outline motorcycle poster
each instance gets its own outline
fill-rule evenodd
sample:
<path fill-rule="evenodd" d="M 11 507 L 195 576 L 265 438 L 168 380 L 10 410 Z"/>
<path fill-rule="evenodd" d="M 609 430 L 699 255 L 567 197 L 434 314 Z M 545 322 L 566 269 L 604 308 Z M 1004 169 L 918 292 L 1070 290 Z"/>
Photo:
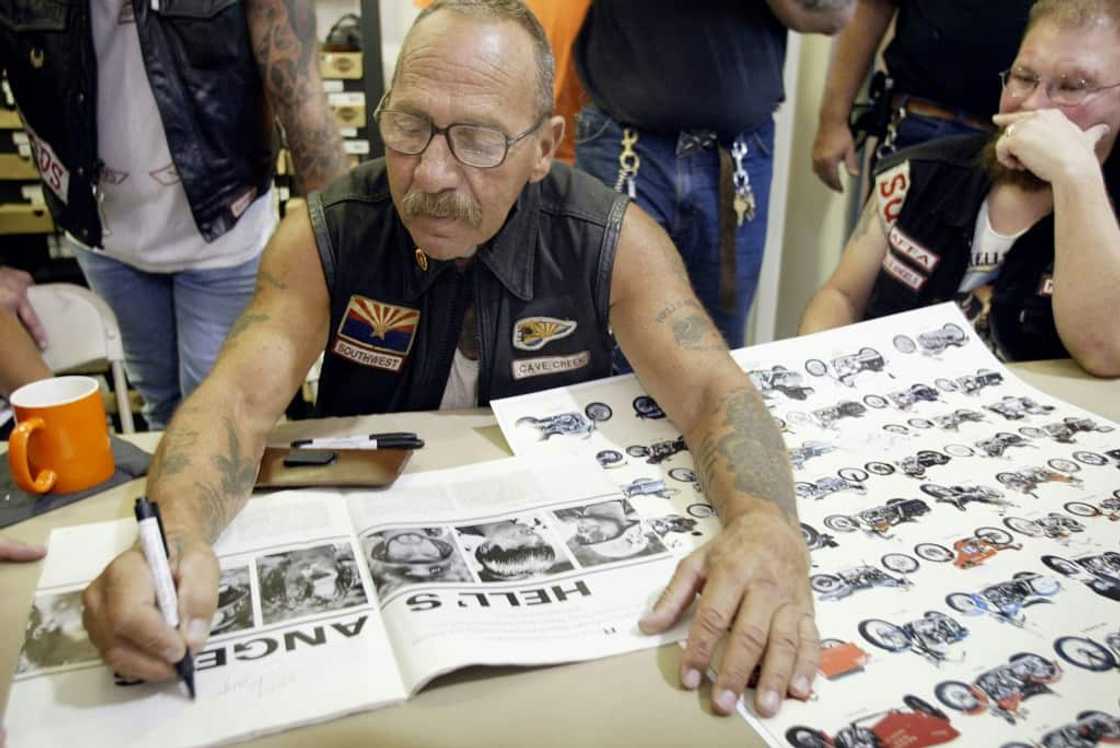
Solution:
<path fill-rule="evenodd" d="M 954 304 L 944 304 L 835 330 L 732 351 L 781 430 L 792 463 L 800 523 L 811 560 L 810 579 L 824 654 L 813 697 L 807 702 L 786 701 L 776 718 L 758 719 L 745 699 L 738 711 L 771 746 L 916 747 L 945 744 L 1007 748 L 1110 745 L 1120 743 L 1120 432 L 1113 422 L 1031 388 L 991 355 Z M 694 531 L 670 551 L 682 556 L 718 531 L 718 519 L 704 495 L 682 435 L 632 374 L 493 402 L 494 412 L 515 455 L 579 455 L 609 476 L 638 513 L 652 517 L 672 513 L 695 521 Z"/>

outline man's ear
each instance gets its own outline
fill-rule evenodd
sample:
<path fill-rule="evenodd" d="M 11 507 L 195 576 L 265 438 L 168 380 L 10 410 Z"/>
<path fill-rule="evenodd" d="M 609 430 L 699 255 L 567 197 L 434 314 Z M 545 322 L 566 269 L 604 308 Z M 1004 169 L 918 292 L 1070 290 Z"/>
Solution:
<path fill-rule="evenodd" d="M 550 170 L 553 157 L 563 137 L 565 129 L 565 122 L 563 117 L 555 115 L 542 123 L 537 140 L 537 146 L 536 157 L 529 178 L 529 182 L 537 182 L 544 178 Z"/>

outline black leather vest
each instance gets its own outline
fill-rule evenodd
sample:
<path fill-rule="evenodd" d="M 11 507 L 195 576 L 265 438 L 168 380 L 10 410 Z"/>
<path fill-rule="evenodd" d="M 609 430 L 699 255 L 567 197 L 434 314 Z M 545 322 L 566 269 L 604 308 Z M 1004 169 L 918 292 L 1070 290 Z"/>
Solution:
<path fill-rule="evenodd" d="M 876 202 L 888 239 L 887 255 L 871 293 L 865 317 L 874 318 L 954 299 L 968 267 L 976 220 L 993 184 L 978 160 L 987 135 L 946 138 L 899 152 L 879 165 L 872 199 Z M 1005 257 L 992 287 L 988 320 L 992 337 L 1002 355 L 1011 361 L 1069 357 L 1055 326 L 1052 305 L 1052 280 L 1054 264 L 1054 220 L 1052 214 L 1043 218 L 1017 239 Z"/>
<path fill-rule="evenodd" d="M 462 271 L 452 262 L 428 261 L 426 270 L 417 262 L 415 245 L 392 204 L 383 158 L 362 164 L 307 201 L 331 301 L 331 330 L 319 384 L 317 415 L 334 416 L 435 409 L 440 405 L 468 305 L 475 300 L 480 348 L 478 403 L 603 377 L 610 374 L 612 342 L 608 327 L 612 267 L 627 199 L 587 175 L 556 163 L 543 181 L 526 185 L 499 233 L 479 249 L 475 259 Z"/>
<path fill-rule="evenodd" d="M 244 8 L 238 0 L 131 0 L 145 66 L 173 159 L 200 233 L 208 242 L 230 230 L 253 198 L 268 189 L 275 164 L 272 121 L 251 44 Z M 97 153 L 97 65 L 92 40 L 89 0 L 0 0 L 0 66 L 7 70 L 10 84 L 30 134 L 48 205 L 57 224 L 90 246 L 101 246 L 102 229 L 97 202 L 97 188 L 102 166 Z"/>

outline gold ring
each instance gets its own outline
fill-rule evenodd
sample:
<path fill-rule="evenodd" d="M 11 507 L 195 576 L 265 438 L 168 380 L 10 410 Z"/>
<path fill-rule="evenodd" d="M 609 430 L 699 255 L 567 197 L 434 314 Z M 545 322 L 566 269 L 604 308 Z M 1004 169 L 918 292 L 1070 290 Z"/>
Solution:
<path fill-rule="evenodd" d="M 1008 125 L 1004 132 L 1008 136 L 1012 136 L 1014 131 L 1015 125 L 1017 123 L 1013 123 Z"/>

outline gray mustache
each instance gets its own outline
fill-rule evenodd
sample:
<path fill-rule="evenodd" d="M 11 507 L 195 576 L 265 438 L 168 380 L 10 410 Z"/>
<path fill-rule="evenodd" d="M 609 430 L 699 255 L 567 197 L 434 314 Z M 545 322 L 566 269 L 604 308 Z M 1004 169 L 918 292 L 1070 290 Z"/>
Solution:
<path fill-rule="evenodd" d="M 402 200 L 401 213 L 406 218 L 424 217 L 449 218 L 466 221 L 472 228 L 479 228 L 482 219 L 480 206 L 470 198 L 452 190 L 448 190 L 434 194 L 411 190 Z"/>

